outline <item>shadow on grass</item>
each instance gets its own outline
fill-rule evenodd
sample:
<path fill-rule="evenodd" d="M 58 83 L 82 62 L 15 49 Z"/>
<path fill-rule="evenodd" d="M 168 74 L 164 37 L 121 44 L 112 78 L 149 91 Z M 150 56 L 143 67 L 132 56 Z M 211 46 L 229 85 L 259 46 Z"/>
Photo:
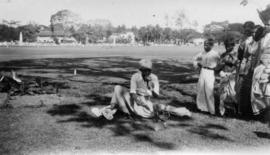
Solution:
<path fill-rule="evenodd" d="M 82 128 L 92 128 L 107 129 L 113 132 L 113 136 L 122 136 L 131 138 L 137 142 L 146 142 L 154 146 L 158 147 L 162 149 L 172 150 L 176 148 L 175 144 L 170 142 L 165 142 L 167 141 L 157 139 L 148 134 L 150 132 L 154 132 L 155 123 L 152 119 L 133 118 L 119 111 L 115 115 L 113 120 L 107 120 L 103 117 L 95 118 L 90 115 L 81 108 L 81 106 L 89 106 L 89 107 L 93 106 L 108 105 L 109 98 L 96 95 L 91 95 L 87 97 L 94 99 L 93 102 L 83 103 L 77 105 L 73 104 L 65 105 L 58 105 L 53 107 L 46 112 L 52 116 L 70 116 L 70 118 L 57 121 L 57 123 L 68 123 L 75 122 L 80 123 Z M 179 121 L 190 120 L 185 118 L 174 118 L 174 121 Z"/>
<path fill-rule="evenodd" d="M 257 131 L 253 132 L 257 135 L 257 137 L 261 138 L 270 139 L 270 134 L 268 133 Z"/>
<path fill-rule="evenodd" d="M 229 129 L 221 125 L 217 124 L 216 124 L 209 123 L 205 125 L 204 128 L 214 129 L 223 130 L 227 130 Z"/>
<path fill-rule="evenodd" d="M 52 116 L 63 116 L 76 114 L 81 107 L 75 104 L 69 104 L 65 105 L 61 105 L 53 106 L 54 107 L 46 112 Z"/>
<path fill-rule="evenodd" d="M 98 76 L 117 77 L 125 79 L 129 79 L 132 73 L 133 73 L 139 68 L 137 63 L 139 59 L 127 57 L 97 57 L 95 58 L 51 58 L 41 59 L 17 60 L 5 62 L 0 62 L 0 70 L 5 71 L 27 69 L 41 69 L 41 71 L 35 71 L 37 72 L 46 74 L 47 72 L 43 69 L 53 69 L 60 70 L 64 73 L 72 73 L 75 68 L 77 69 L 79 74 L 85 75 Z M 157 63 L 157 61 L 153 59 L 153 72 L 157 74 L 160 79 L 175 83 L 192 83 L 197 81 L 197 78 L 191 77 L 194 75 L 191 63 L 185 63 L 187 64 L 176 62 L 176 65 L 169 63 L 169 60 L 163 60 L 162 63 Z M 95 66 L 98 65 L 99 67 Z"/>
<path fill-rule="evenodd" d="M 154 139 L 151 139 L 148 135 L 144 134 L 135 134 L 134 136 L 136 141 L 145 142 L 147 142 L 153 144 L 158 147 L 164 149 L 171 150 L 175 148 L 175 145 L 171 143 L 163 142 L 157 142 L 152 140 Z"/>
<path fill-rule="evenodd" d="M 73 105 L 65 106 L 64 106 L 65 108 L 62 106 L 53 110 L 49 110 L 48 113 L 54 116 L 58 114 L 55 113 L 58 109 L 59 114 L 57 115 L 68 115 L 66 114 L 72 115 L 72 117 L 65 120 L 60 120 L 56 122 L 61 123 L 65 123 L 76 122 L 81 123 L 81 127 L 87 128 L 91 128 L 108 129 L 113 132 L 113 135 L 117 137 L 119 136 L 123 136 L 128 137 L 133 139 L 137 142 L 146 142 L 162 149 L 166 149 L 171 150 L 175 148 L 175 144 L 172 143 L 162 142 L 160 140 L 156 140 L 147 134 L 138 134 L 138 132 L 150 132 L 154 130 L 149 125 L 150 120 L 140 120 L 135 121 L 130 119 L 124 114 L 120 112 L 117 112 L 114 119 L 110 121 L 105 119 L 104 117 L 99 118 L 95 118 L 89 115 L 88 113 L 84 112 L 78 110 L 77 106 L 74 106 L 75 109 L 72 110 L 65 107 L 73 108 Z"/>
<path fill-rule="evenodd" d="M 193 112 L 199 112 L 197 108 L 195 103 L 193 102 L 180 101 L 175 99 L 173 100 L 172 100 L 167 104 L 175 107 L 184 107 Z"/>
<path fill-rule="evenodd" d="M 205 127 L 202 127 L 200 126 L 198 127 L 187 130 L 191 133 L 199 135 L 205 138 L 208 138 L 214 140 L 223 141 L 227 141 L 232 142 L 234 141 L 229 138 L 218 133 L 215 133 L 211 131 Z"/>
<path fill-rule="evenodd" d="M 109 105 L 111 100 L 111 98 L 106 96 L 103 96 L 95 94 L 89 94 L 91 95 L 87 95 L 84 97 L 91 99 L 92 101 L 85 102 L 81 103 L 81 104 L 89 106 L 104 105 Z"/>

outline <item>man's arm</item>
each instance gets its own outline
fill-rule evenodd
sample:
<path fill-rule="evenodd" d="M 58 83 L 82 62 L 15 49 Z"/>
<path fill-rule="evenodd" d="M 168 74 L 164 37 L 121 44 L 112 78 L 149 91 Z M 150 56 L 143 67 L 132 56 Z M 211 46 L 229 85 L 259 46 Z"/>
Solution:
<path fill-rule="evenodd" d="M 157 76 L 154 75 L 151 80 L 151 81 L 148 82 L 148 88 L 151 92 L 151 95 L 154 97 L 159 97 L 159 82 Z"/>
<path fill-rule="evenodd" d="M 193 59 L 193 64 L 194 68 L 198 69 L 197 68 L 199 67 L 200 69 L 202 66 L 200 62 L 198 61 L 201 61 L 202 57 L 202 52 L 198 53 L 200 54 L 195 55 L 195 57 Z"/>
<path fill-rule="evenodd" d="M 144 105 L 144 103 L 142 103 L 142 102 L 139 98 L 136 91 L 137 90 L 137 86 L 136 79 L 137 78 L 135 73 L 131 78 L 130 83 L 130 91 L 131 99 L 136 102 L 136 103 L 140 105 Z"/>

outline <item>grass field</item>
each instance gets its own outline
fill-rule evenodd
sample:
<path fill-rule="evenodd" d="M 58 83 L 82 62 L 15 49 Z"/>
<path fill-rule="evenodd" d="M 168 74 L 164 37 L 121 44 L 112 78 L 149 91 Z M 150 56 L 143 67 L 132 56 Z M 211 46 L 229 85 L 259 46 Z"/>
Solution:
<path fill-rule="evenodd" d="M 195 105 L 196 87 L 198 73 L 192 69 L 191 57 L 202 49 L 195 47 L 98 47 L 76 48 L 62 48 L 54 47 L 52 48 L 0 48 L 0 70 L 6 72 L 12 69 L 16 71 L 25 84 L 24 93 L 19 93 L 14 90 L 8 107 L 0 109 L 0 154 L 71 154 L 75 153 L 82 154 L 97 152 L 108 152 L 112 153 L 127 152 L 138 152 L 151 153 L 159 151 L 168 151 L 197 152 L 202 153 L 210 151 L 219 152 L 239 152 L 252 153 L 269 151 L 270 139 L 269 128 L 263 122 L 252 119 L 246 119 L 231 115 L 225 118 L 213 116 L 198 112 Z M 103 118 L 99 119 L 94 118 L 88 113 L 89 107 L 109 104 L 112 91 L 115 85 L 129 86 L 129 77 L 137 70 L 137 60 L 145 57 L 153 59 L 154 73 L 159 76 L 161 87 L 161 94 L 165 97 L 155 102 L 165 103 L 180 107 L 186 107 L 193 112 L 192 118 L 170 116 L 167 122 L 167 128 L 155 132 L 153 128 L 157 125 L 153 120 L 133 120 L 119 112 L 113 121 L 108 121 Z M 77 69 L 78 76 L 73 75 L 73 69 Z"/>
<path fill-rule="evenodd" d="M 181 47 L 177 46 L 169 47 L 142 47 L 122 46 L 124 47 L 119 46 L 113 47 L 115 46 L 104 46 L 106 47 L 98 46 L 92 46 L 94 47 L 89 46 L 89 47 L 44 47 L 26 47 L 22 48 L 18 47 L 4 48 L 6 47 L 0 47 L 0 61 L 14 60 L 17 59 L 22 60 L 20 59 L 54 58 L 79 58 L 98 57 L 119 56 L 138 57 L 161 58 L 190 58 L 197 53 L 201 51 L 200 47 Z"/>

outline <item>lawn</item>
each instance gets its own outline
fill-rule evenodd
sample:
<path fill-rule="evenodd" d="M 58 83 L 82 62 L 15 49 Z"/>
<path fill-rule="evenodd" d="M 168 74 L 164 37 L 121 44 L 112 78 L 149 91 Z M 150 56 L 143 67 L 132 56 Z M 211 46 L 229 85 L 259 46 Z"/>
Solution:
<path fill-rule="evenodd" d="M 16 71 L 25 84 L 21 91 L 16 85 L 11 85 L 15 88 L 10 91 L 11 97 L 8 107 L 1 107 L 0 112 L 0 154 L 71 154 L 75 153 L 84 154 L 94 152 L 107 152 L 111 153 L 128 152 L 139 152 L 150 153 L 159 151 L 206 152 L 210 151 L 219 152 L 238 152 L 247 151 L 251 153 L 255 151 L 268 150 L 270 142 L 270 132 L 266 124 L 258 120 L 241 118 L 234 115 L 227 117 L 211 116 L 197 111 L 195 106 L 196 88 L 196 83 L 198 79 L 198 73 L 192 67 L 191 58 L 202 49 L 198 47 L 98 47 L 76 48 L 52 48 L 1 48 L 0 54 L 1 58 L 0 67 L 2 72 L 6 72 L 12 69 Z M 167 127 L 158 131 L 153 130 L 159 124 L 152 120 L 133 119 L 119 112 L 111 122 L 103 118 L 97 119 L 88 114 L 90 107 L 108 105 L 115 85 L 129 86 L 129 79 L 132 74 L 137 71 L 137 63 L 139 59 L 144 57 L 153 59 L 154 73 L 158 75 L 160 81 L 162 98 L 156 101 L 163 104 L 169 104 L 179 107 L 185 107 L 192 111 L 192 118 L 170 116 L 166 121 Z M 77 68 L 77 76 L 73 75 L 73 70 Z"/>

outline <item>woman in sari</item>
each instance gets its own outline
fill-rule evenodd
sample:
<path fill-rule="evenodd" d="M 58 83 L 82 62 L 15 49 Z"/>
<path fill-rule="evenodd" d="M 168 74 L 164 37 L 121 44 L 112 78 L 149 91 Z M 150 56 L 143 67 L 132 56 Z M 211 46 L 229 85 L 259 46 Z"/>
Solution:
<path fill-rule="evenodd" d="M 255 35 L 255 41 L 256 39 L 258 45 L 257 50 L 257 59 L 254 59 L 254 65 L 255 67 L 252 86 L 251 95 L 251 104 L 253 112 L 253 114 L 257 115 L 260 114 L 266 110 L 270 105 L 270 34 L 268 30 L 266 28 L 260 27 L 257 31 Z"/>
<path fill-rule="evenodd" d="M 235 82 L 235 78 L 237 62 L 237 53 L 234 51 L 235 43 L 233 38 L 229 38 L 224 41 L 224 43 L 226 51 L 221 55 L 220 60 L 216 68 L 216 72 L 219 73 L 219 74 L 221 78 L 220 84 L 219 91 L 218 91 L 220 95 L 219 111 L 222 116 L 225 114 L 226 107 L 226 103 L 232 103 L 234 106 L 237 101 L 236 99 Z"/>

